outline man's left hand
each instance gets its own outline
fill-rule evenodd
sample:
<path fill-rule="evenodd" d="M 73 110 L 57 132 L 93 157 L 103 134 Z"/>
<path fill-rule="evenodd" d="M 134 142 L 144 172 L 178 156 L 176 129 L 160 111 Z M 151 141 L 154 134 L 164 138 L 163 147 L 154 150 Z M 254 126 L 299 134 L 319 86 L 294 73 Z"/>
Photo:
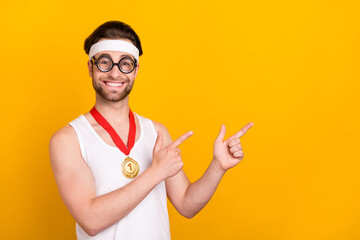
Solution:
<path fill-rule="evenodd" d="M 214 157 L 214 161 L 218 163 L 222 170 L 226 171 L 231 168 L 235 166 L 243 159 L 244 155 L 240 142 L 239 138 L 245 134 L 254 124 L 251 122 L 246 125 L 239 131 L 235 134 L 229 138 L 225 140 L 223 140 L 225 136 L 226 130 L 225 125 L 222 125 L 219 135 L 216 139 L 214 145 L 214 149 L 213 153 Z"/>

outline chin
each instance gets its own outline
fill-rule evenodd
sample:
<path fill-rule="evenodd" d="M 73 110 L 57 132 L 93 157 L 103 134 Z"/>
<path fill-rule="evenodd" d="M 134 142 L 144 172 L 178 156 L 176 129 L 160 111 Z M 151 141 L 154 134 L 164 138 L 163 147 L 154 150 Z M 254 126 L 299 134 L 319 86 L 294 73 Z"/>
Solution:
<path fill-rule="evenodd" d="M 117 93 L 107 93 L 109 94 L 102 92 L 98 92 L 99 95 L 103 98 L 109 101 L 113 102 L 117 102 L 121 101 L 127 97 L 130 93 L 131 92 L 125 91 L 127 92 Z"/>

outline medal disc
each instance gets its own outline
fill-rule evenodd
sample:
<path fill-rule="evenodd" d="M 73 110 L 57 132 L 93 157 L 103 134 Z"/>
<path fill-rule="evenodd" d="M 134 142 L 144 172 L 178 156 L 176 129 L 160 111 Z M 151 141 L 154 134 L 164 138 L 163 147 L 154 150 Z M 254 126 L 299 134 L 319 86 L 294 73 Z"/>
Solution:
<path fill-rule="evenodd" d="M 122 168 L 122 172 L 125 177 L 132 179 L 136 177 L 138 175 L 139 171 L 139 166 L 137 162 L 131 158 L 130 157 L 126 157 L 123 162 L 121 168 Z"/>

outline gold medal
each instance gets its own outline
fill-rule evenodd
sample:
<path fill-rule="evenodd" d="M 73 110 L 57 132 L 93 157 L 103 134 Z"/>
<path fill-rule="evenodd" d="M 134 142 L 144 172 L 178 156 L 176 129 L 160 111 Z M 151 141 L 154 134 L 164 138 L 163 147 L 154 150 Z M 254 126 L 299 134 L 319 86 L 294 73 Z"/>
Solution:
<path fill-rule="evenodd" d="M 122 172 L 124 176 L 130 179 L 132 179 L 136 177 L 138 175 L 139 171 L 139 166 L 137 162 L 130 157 L 128 155 L 124 160 L 121 167 L 122 168 Z"/>
<path fill-rule="evenodd" d="M 96 121 L 108 132 L 115 144 L 122 153 L 128 156 L 135 143 L 136 131 L 136 127 L 134 115 L 129 108 L 129 125 L 130 123 L 129 129 L 128 146 L 126 146 L 120 137 L 109 123 L 97 110 L 94 105 L 90 112 Z M 124 160 L 121 167 L 122 172 L 125 177 L 131 179 L 135 178 L 139 172 L 139 166 L 137 162 L 131 158 L 132 157 L 127 156 Z"/>

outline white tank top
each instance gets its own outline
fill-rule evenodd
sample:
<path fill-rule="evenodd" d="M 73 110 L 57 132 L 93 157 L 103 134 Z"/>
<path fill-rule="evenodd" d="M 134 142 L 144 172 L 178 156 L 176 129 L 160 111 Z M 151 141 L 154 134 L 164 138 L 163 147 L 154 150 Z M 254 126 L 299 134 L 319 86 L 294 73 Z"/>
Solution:
<path fill-rule="evenodd" d="M 118 240 L 122 239 L 131 240 L 170 240 L 169 221 L 167 207 L 167 199 L 165 185 L 163 180 L 126 216 L 118 222 L 93 237 L 89 236 L 76 222 L 76 234 L 78 240 L 86 240 L 90 239 L 99 240 Z M 69 123 L 75 129 L 79 142 L 82 157 L 90 168 L 94 177 L 97 196 L 102 195 L 122 187 L 133 181 L 125 177 L 121 172 L 121 165 L 126 156 L 116 147 L 111 146 L 104 142 L 92 127 L 84 115 L 80 115 L 78 118 Z M 134 145 L 130 153 L 130 157 L 137 161 L 139 165 L 139 175 L 147 169 L 151 165 L 152 161 L 153 150 L 157 136 L 155 128 L 151 120 L 134 113 L 139 121 L 140 129 L 140 136 Z"/>

